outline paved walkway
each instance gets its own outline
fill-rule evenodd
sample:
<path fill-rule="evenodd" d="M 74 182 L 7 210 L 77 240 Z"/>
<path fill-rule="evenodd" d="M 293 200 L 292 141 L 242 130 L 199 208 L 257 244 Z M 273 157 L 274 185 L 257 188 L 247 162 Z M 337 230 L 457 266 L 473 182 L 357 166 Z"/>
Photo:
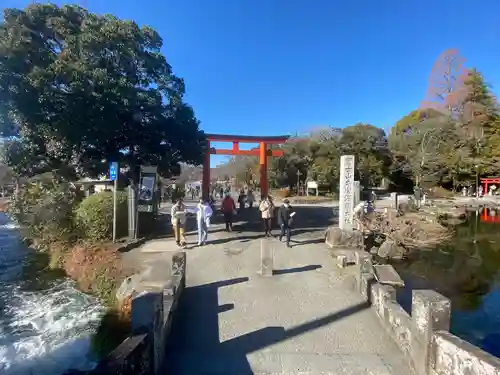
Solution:
<path fill-rule="evenodd" d="M 323 228 L 319 227 L 314 218 L 321 215 L 320 208 L 314 207 L 309 218 L 302 214 L 304 224 L 310 223 L 310 230 L 299 232 L 290 250 L 275 239 L 268 240 L 275 246 L 275 276 L 263 278 L 258 272 L 260 268 L 260 240 L 256 225 L 239 226 L 240 232 L 227 233 L 222 231 L 212 233 L 212 245 L 187 249 L 187 285 L 174 326 L 163 373 L 177 375 L 222 374 L 226 375 L 269 374 L 338 374 L 367 375 L 412 374 L 402 354 L 382 328 L 375 313 L 368 308 L 358 293 L 352 290 L 352 269 L 338 269 L 323 242 Z M 172 238 L 146 244 L 140 254 L 132 258 L 165 265 L 175 249 Z M 321 218 L 325 227 L 329 222 Z"/>

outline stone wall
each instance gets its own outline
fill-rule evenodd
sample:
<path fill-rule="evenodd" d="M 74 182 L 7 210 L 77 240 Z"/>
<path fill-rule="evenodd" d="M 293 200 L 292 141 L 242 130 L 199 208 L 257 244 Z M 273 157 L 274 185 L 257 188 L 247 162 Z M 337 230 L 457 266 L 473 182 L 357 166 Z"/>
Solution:
<path fill-rule="evenodd" d="M 133 296 L 132 301 L 132 333 L 88 375 L 106 375 L 110 374 L 123 375 L 154 375 L 159 374 L 166 352 L 166 345 L 178 304 L 185 286 L 186 264 L 186 255 L 183 251 L 172 256 L 171 282 L 166 285 L 159 286 Z"/>
<path fill-rule="evenodd" d="M 451 305 L 450 300 L 435 291 L 429 290 L 413 290 L 411 316 L 396 302 L 396 291 L 394 287 L 377 283 L 372 273 L 366 271 L 366 267 L 359 267 L 356 277 L 356 288 L 371 305 L 379 317 L 382 324 L 408 359 L 416 371 L 417 375 L 500 375 L 500 359 L 489 354 L 475 346 L 455 336 L 449 332 Z"/>

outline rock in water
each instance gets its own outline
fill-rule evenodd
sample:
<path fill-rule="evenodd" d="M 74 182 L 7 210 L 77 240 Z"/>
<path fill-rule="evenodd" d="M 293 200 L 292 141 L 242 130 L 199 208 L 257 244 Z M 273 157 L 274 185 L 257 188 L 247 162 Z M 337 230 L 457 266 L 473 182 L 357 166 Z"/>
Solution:
<path fill-rule="evenodd" d="M 353 230 L 344 230 L 338 227 L 331 226 L 326 230 L 325 237 L 325 242 L 329 247 L 333 248 L 337 247 L 357 249 L 363 249 L 364 245 L 364 237 L 361 231 Z"/>
<path fill-rule="evenodd" d="M 378 250 L 377 255 L 382 258 L 387 259 L 403 259 L 403 258 L 405 254 L 405 249 L 397 244 L 393 241 L 388 239 L 389 240 L 384 241 Z"/>
<path fill-rule="evenodd" d="M 119 305 L 121 305 L 127 298 L 131 296 L 135 293 L 139 292 L 141 280 L 141 276 L 139 274 L 135 274 L 126 278 L 119 287 L 116 292 L 116 297 Z"/>

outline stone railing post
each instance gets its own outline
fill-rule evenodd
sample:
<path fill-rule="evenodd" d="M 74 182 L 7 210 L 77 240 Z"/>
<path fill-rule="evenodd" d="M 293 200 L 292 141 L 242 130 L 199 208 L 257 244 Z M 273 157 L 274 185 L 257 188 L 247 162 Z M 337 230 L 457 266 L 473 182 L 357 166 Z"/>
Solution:
<path fill-rule="evenodd" d="M 171 270 L 172 286 L 177 289 L 181 291 L 185 288 L 185 277 L 187 264 L 186 253 L 184 252 L 176 252 L 172 257 Z M 179 291 L 174 290 L 174 295 Z"/>
<path fill-rule="evenodd" d="M 369 253 L 361 252 L 355 252 L 355 263 L 359 268 L 356 281 L 358 290 L 366 300 L 371 303 L 372 302 L 371 293 L 372 286 L 375 282 L 375 278 L 373 272 L 373 268 L 371 256 Z"/>
<path fill-rule="evenodd" d="M 132 298 L 132 312 L 131 317 L 132 329 L 132 333 L 146 333 L 150 344 L 151 351 L 149 355 L 151 361 L 150 365 L 152 374 L 157 374 L 163 359 L 163 328 L 164 314 L 163 293 L 159 292 L 144 292 Z"/>
<path fill-rule="evenodd" d="M 451 305 L 450 300 L 435 291 L 429 290 L 414 290 L 412 294 L 412 312 L 411 317 L 412 321 L 411 334 L 411 357 L 416 371 L 418 375 L 429 375 L 433 332 L 441 330 L 448 331 L 450 326 L 450 321 Z"/>
<path fill-rule="evenodd" d="M 260 270 L 261 275 L 265 277 L 269 277 L 273 276 L 274 262 L 274 248 L 273 244 L 269 241 L 264 238 L 261 242 L 261 272 Z"/>

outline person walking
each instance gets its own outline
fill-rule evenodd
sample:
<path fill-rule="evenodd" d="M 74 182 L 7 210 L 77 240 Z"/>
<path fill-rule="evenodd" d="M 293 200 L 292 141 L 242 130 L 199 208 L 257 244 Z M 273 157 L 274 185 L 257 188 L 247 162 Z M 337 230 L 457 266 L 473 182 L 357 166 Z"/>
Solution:
<path fill-rule="evenodd" d="M 243 189 L 241 189 L 238 198 L 239 209 L 239 213 L 243 212 L 245 205 L 246 197 Z"/>
<path fill-rule="evenodd" d="M 262 200 L 259 206 L 259 210 L 260 210 L 264 225 L 265 235 L 266 237 L 270 237 L 272 236 L 271 232 L 272 228 L 272 220 L 274 213 L 274 208 L 275 208 L 272 200 L 270 196 L 265 196 Z"/>
<path fill-rule="evenodd" d="M 233 228 L 232 227 L 233 216 L 236 209 L 235 200 L 231 197 L 230 192 L 226 192 L 226 195 L 222 202 L 222 210 L 224 217 L 226 229 L 224 229 L 228 232 L 231 232 Z"/>
<path fill-rule="evenodd" d="M 253 191 L 250 189 L 249 188 L 246 199 L 248 204 L 248 208 L 251 209 L 253 206 L 254 200 L 255 202 L 255 197 Z"/>
<path fill-rule="evenodd" d="M 279 240 L 282 241 L 283 237 L 286 236 L 286 247 L 291 248 L 290 242 L 291 238 L 291 224 L 295 213 L 292 208 L 290 204 L 288 199 L 283 199 L 283 205 L 279 208 L 278 213 L 278 223 L 280 227 L 280 233 Z"/>
<path fill-rule="evenodd" d="M 171 221 L 173 228 L 175 240 L 177 245 L 181 247 L 186 247 L 186 241 L 184 235 L 184 229 L 186 218 L 186 207 L 184 204 L 182 196 L 177 201 L 171 208 Z"/>
<path fill-rule="evenodd" d="M 206 244 L 208 233 L 208 229 L 210 225 L 210 219 L 213 215 L 213 211 L 208 201 L 204 201 L 203 199 L 200 199 L 197 208 L 197 217 L 198 239 L 198 246 L 202 246 Z"/>

